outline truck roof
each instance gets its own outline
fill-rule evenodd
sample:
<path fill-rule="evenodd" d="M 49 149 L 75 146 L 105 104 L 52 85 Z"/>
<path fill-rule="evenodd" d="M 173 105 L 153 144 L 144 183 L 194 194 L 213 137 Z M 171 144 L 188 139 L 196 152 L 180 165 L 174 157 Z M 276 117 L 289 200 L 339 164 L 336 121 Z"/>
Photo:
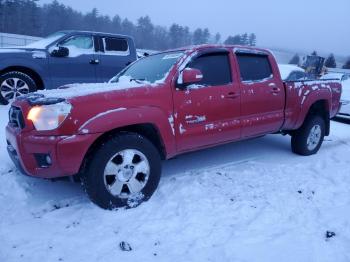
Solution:
<path fill-rule="evenodd" d="M 199 50 L 212 48 L 215 49 L 225 48 L 225 49 L 229 48 L 233 49 L 238 52 L 246 53 L 259 54 L 272 54 L 271 50 L 266 49 L 249 46 L 235 45 L 231 45 L 211 44 L 203 44 L 201 45 L 194 45 L 183 47 L 172 49 L 167 50 L 164 52 L 177 51 L 184 51 Z"/>
<path fill-rule="evenodd" d="M 109 33 L 101 32 L 91 31 L 75 30 L 62 30 L 58 32 L 61 32 L 71 34 L 81 33 L 86 34 L 99 35 L 108 36 L 119 37 L 128 38 L 132 39 L 132 37 L 127 35 L 119 34 Z"/>

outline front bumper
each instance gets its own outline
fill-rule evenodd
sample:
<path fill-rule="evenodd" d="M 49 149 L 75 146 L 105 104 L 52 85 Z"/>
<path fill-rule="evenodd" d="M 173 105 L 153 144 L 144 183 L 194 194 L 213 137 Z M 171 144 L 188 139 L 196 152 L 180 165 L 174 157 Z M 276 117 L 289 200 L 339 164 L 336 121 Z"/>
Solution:
<path fill-rule="evenodd" d="M 12 160 L 21 172 L 27 175 L 42 178 L 55 178 L 74 175 L 78 173 L 85 156 L 89 148 L 100 134 L 91 134 L 68 136 L 39 136 L 35 135 L 35 131 L 29 132 L 21 132 L 20 129 L 9 126 L 6 127 L 7 150 Z M 51 161 L 50 164 L 42 165 L 38 160 L 38 155 L 49 156 Z"/>

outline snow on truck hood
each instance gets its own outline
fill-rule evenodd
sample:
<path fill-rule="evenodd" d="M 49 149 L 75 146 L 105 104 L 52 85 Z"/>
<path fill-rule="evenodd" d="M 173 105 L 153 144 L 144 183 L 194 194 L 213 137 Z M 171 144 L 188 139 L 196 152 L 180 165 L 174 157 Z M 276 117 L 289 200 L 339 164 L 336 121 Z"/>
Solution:
<path fill-rule="evenodd" d="M 41 94 L 47 97 L 51 97 L 68 99 L 71 98 L 86 96 L 94 94 L 114 91 L 118 90 L 122 90 L 143 87 L 152 85 L 147 81 L 139 82 L 132 81 L 130 77 L 124 76 L 120 77 L 118 82 L 112 83 L 104 83 L 82 84 L 74 84 L 66 85 L 62 87 L 57 89 L 47 90 L 41 90 L 36 93 Z"/>

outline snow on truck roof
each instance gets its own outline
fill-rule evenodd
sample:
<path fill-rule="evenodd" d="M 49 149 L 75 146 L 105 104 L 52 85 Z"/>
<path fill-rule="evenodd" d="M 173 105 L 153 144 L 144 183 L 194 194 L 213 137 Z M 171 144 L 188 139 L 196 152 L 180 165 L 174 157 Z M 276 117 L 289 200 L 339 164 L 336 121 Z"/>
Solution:
<path fill-rule="evenodd" d="M 273 53 L 270 50 L 256 47 L 248 46 L 236 45 L 232 45 L 212 44 L 203 44 L 199 45 L 193 45 L 177 48 L 166 50 L 162 52 L 182 51 L 192 51 L 204 49 L 214 48 L 218 48 L 232 49 L 236 52 L 243 52 L 259 54 L 263 54 L 268 55 Z"/>

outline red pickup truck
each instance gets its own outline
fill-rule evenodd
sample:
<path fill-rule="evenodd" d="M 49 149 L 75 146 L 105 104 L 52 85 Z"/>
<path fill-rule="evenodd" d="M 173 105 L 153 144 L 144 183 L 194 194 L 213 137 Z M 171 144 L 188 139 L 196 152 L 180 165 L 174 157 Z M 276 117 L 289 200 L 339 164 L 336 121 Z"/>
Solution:
<path fill-rule="evenodd" d="M 91 200 L 102 208 L 132 207 L 150 198 L 158 186 L 161 172 L 161 161 L 183 153 L 234 141 L 247 139 L 273 133 L 290 134 L 292 151 L 301 155 L 315 154 L 330 131 L 330 119 L 336 115 L 340 107 L 341 84 L 333 81 L 315 81 L 283 82 L 273 55 L 267 50 L 237 46 L 220 46 L 206 45 L 169 51 L 148 56 L 133 63 L 106 84 L 69 85 L 56 90 L 44 91 L 18 98 L 11 106 L 6 134 L 9 154 L 22 172 L 31 176 L 46 178 L 69 176 L 78 176 Z"/>

